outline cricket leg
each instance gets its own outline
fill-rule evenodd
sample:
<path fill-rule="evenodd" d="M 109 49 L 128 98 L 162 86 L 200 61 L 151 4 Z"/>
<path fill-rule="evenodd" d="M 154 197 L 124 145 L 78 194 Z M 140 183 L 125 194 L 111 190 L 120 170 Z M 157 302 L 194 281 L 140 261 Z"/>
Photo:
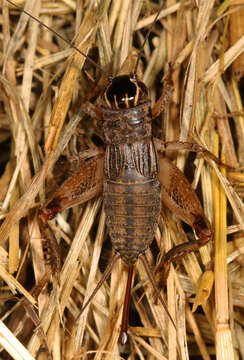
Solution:
<path fill-rule="evenodd" d="M 41 206 L 40 211 L 40 215 L 44 222 L 52 219 L 57 213 L 74 206 L 85 202 L 93 198 L 99 194 L 102 190 L 103 182 L 103 171 L 104 153 L 97 154 L 98 155 L 88 159 L 84 159 L 82 162 L 82 166 L 73 173 L 59 188 L 53 195 L 50 199 L 49 199 Z"/>
<path fill-rule="evenodd" d="M 167 105 L 169 104 L 173 94 L 174 89 L 172 79 L 171 81 L 170 74 L 165 80 L 162 94 L 158 100 L 155 104 L 152 109 L 152 117 L 153 119 L 158 116 L 165 111 Z"/>
<path fill-rule="evenodd" d="M 67 179 L 46 203 L 39 208 L 39 222 L 42 234 L 44 235 L 43 246 L 44 255 L 48 263 L 51 267 L 52 272 L 57 279 L 60 284 L 61 261 L 59 253 L 59 249 L 56 238 L 52 231 L 48 225 L 48 221 L 54 218 L 57 213 L 71 207 L 85 202 L 97 196 L 102 192 L 103 180 L 103 170 L 104 154 L 100 151 L 96 156 L 87 159 L 83 159 L 82 166 Z"/>
<path fill-rule="evenodd" d="M 101 120 L 102 116 L 101 108 L 95 105 L 88 101 L 84 103 L 83 103 L 81 107 L 81 111 L 93 118 L 95 118 L 98 123 Z"/>
<path fill-rule="evenodd" d="M 169 159 L 159 156 L 160 166 L 160 172 L 159 177 L 162 188 L 162 202 L 181 220 L 190 225 L 193 229 L 198 240 L 196 240 L 178 245 L 165 254 L 161 262 L 156 270 L 160 275 L 160 281 L 165 284 L 169 271 L 170 263 L 181 258 L 187 253 L 198 250 L 212 239 L 213 233 L 211 226 L 208 220 L 205 216 L 200 202 L 193 188 L 184 175 Z"/>
<path fill-rule="evenodd" d="M 178 141 L 172 141 L 164 142 L 160 139 L 154 138 L 154 142 L 157 150 L 158 152 L 162 153 L 168 150 L 176 150 L 194 152 L 203 154 L 203 156 L 212 160 L 219 165 L 224 167 L 228 169 L 234 170 L 235 168 L 227 164 L 222 163 L 218 158 L 209 151 L 203 147 L 195 143 L 186 142 Z"/>

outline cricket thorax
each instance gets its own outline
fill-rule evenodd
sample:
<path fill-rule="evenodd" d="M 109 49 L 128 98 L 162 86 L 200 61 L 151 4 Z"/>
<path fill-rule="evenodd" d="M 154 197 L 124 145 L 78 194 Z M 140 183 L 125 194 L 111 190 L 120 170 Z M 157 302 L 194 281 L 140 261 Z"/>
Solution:
<path fill-rule="evenodd" d="M 104 170 L 105 178 L 112 180 L 118 180 L 122 177 L 125 176 L 129 181 L 132 176 L 133 180 L 137 175 L 146 178 L 151 179 L 155 178 L 158 174 L 159 170 L 158 159 L 155 147 L 152 139 L 145 141 L 135 142 L 132 144 L 112 145 L 107 145 L 105 155 L 104 166 Z"/>

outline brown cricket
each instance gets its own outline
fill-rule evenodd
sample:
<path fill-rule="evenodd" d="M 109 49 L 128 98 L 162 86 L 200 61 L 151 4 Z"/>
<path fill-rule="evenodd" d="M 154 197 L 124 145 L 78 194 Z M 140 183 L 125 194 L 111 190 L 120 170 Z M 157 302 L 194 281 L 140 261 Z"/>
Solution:
<path fill-rule="evenodd" d="M 127 342 L 129 304 L 133 270 L 135 264 L 138 260 L 142 261 L 155 292 L 168 314 L 170 319 L 175 326 L 155 281 L 145 254 L 153 240 L 159 217 L 162 204 L 171 210 L 178 218 L 191 226 L 197 236 L 197 240 L 177 246 L 171 250 L 165 255 L 160 267 L 162 282 L 167 278 L 170 263 L 188 252 L 197 250 L 211 240 L 213 235 L 211 225 L 205 216 L 200 202 L 195 192 L 181 171 L 167 158 L 162 155 L 167 150 L 185 150 L 203 153 L 210 158 L 219 163 L 217 158 L 199 145 L 183 142 L 166 142 L 152 137 L 152 114 L 158 115 L 157 109 L 151 107 L 151 103 L 146 85 L 137 78 L 137 67 L 140 54 L 134 71 L 130 74 L 122 75 L 109 79 L 109 83 L 102 96 L 102 106 L 95 110 L 100 116 L 100 123 L 103 130 L 105 148 L 105 156 L 102 150 L 92 157 L 83 162 L 83 166 L 67 179 L 48 201 L 40 209 L 40 218 L 43 231 L 47 228 L 47 222 L 59 212 L 70 207 L 87 201 L 97 196 L 103 191 L 104 205 L 108 230 L 115 253 L 110 262 L 101 280 L 81 310 L 81 313 L 90 302 L 104 281 L 108 278 L 115 263 L 119 256 L 128 267 L 127 289 L 124 304 L 120 340 L 123 345 Z M 60 264 L 55 263 L 54 272 L 60 272 Z M 49 251 L 57 251 L 49 247 Z M 89 61 L 94 62 L 88 57 Z M 11 4 L 16 5 L 8 0 Z"/>
<path fill-rule="evenodd" d="M 120 340 L 123 345 L 127 342 L 127 335 L 129 302 L 133 268 L 138 259 L 142 261 L 154 289 L 167 312 L 167 308 L 153 279 L 145 254 L 153 240 L 160 213 L 161 203 L 165 205 L 181 219 L 193 228 L 199 239 L 190 243 L 178 246 L 166 254 L 162 278 L 166 280 L 170 262 L 180 257 L 187 252 L 197 250 L 208 242 L 212 237 L 211 225 L 205 216 L 200 202 L 195 192 L 181 171 L 168 159 L 158 155 L 167 149 L 183 149 L 194 151 L 208 152 L 198 145 L 178 142 L 169 142 L 165 143 L 158 139 L 154 139 L 152 135 L 152 115 L 151 102 L 148 96 L 148 90 L 144 83 L 138 80 L 135 72 L 129 75 L 123 75 L 113 78 L 102 96 L 103 105 L 98 109 L 101 113 L 101 122 L 104 134 L 104 141 L 106 145 L 105 156 L 99 154 L 91 159 L 72 177 L 67 179 L 56 193 L 41 207 L 40 216 L 44 223 L 53 218 L 56 213 L 76 204 L 91 199 L 99 194 L 103 188 L 104 207 L 108 230 L 115 253 L 101 281 L 81 311 L 87 306 L 101 285 L 109 275 L 116 260 L 120 257 L 128 267 L 128 281 L 122 323 Z"/>
<path fill-rule="evenodd" d="M 165 143 L 158 139 L 154 139 L 152 135 L 152 110 L 147 88 L 144 83 L 138 80 L 136 74 L 124 75 L 113 78 L 103 95 L 103 104 L 100 109 L 101 113 L 101 121 L 104 134 L 104 141 L 106 145 L 105 156 L 99 154 L 95 157 L 87 161 L 85 167 L 77 172 L 76 176 L 67 179 L 56 193 L 41 208 L 40 215 L 44 223 L 53 218 L 57 212 L 73 205 L 80 197 L 81 203 L 98 195 L 103 187 L 104 208 L 108 230 L 115 253 L 101 282 L 82 309 L 83 311 L 112 270 L 112 266 L 119 257 L 128 267 L 128 281 L 122 323 L 120 339 L 123 345 L 127 340 L 128 315 L 131 284 L 134 264 L 140 259 L 160 300 L 167 312 L 167 308 L 153 279 L 145 254 L 153 240 L 160 213 L 161 203 L 165 205 L 183 221 L 192 226 L 199 239 L 176 247 L 165 255 L 165 260 L 162 278 L 166 280 L 170 262 L 188 252 L 197 250 L 208 242 L 212 237 L 211 225 L 205 216 L 200 202 L 195 192 L 181 171 L 168 159 L 158 154 L 168 149 L 187 149 L 193 151 L 207 152 L 198 145 L 178 142 L 169 142 Z M 101 183 L 102 173 L 104 178 Z"/>

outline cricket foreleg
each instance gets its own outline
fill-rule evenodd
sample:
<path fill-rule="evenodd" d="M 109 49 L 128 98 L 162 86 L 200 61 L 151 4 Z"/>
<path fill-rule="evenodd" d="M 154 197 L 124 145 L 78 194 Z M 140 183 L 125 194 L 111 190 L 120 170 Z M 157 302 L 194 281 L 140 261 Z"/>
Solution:
<path fill-rule="evenodd" d="M 165 111 L 166 107 L 170 102 L 174 89 L 172 81 L 171 82 L 169 78 L 164 84 L 163 90 L 162 94 L 152 109 L 152 117 L 154 118 L 158 116 L 163 112 Z"/>
<path fill-rule="evenodd" d="M 161 262 L 156 269 L 157 275 L 160 279 L 159 281 L 163 284 L 165 283 L 169 272 L 170 263 L 181 258 L 187 253 L 198 250 L 201 247 L 208 243 L 213 238 L 213 232 L 210 224 L 208 220 L 205 216 L 200 202 L 194 190 L 191 185 L 180 170 L 167 158 L 159 157 L 160 165 L 160 172 L 159 177 L 162 188 L 162 202 L 181 220 L 190 225 L 193 229 L 198 240 L 192 241 L 188 243 L 181 244 L 175 247 L 165 254 Z"/>
<path fill-rule="evenodd" d="M 88 101 L 84 103 L 83 102 L 81 109 L 81 111 L 93 118 L 94 118 L 98 121 L 101 120 L 102 116 L 101 109 L 90 102 Z"/>

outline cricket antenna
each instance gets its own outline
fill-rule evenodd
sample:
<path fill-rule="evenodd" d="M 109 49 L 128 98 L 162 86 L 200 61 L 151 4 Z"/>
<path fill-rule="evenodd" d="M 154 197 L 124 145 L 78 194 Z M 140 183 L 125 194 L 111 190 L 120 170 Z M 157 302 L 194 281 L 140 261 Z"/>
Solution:
<path fill-rule="evenodd" d="M 140 59 L 142 55 L 143 50 L 147 40 L 149 40 L 148 39 L 153 27 L 158 19 L 159 16 L 162 9 L 162 7 L 161 5 L 158 11 L 154 20 L 149 28 L 149 29 L 146 35 L 143 43 L 139 51 L 139 52 L 136 63 L 134 71 L 132 75 L 133 78 L 136 78 L 136 75 L 139 64 Z"/>
<path fill-rule="evenodd" d="M 70 42 L 64 37 L 53 29 L 41 21 L 30 13 L 20 7 L 10 0 L 7 0 L 7 2 L 14 6 L 16 8 L 21 12 L 27 15 L 31 18 L 39 23 L 39 24 L 47 29 L 54 34 L 79 53 L 83 56 L 94 66 L 100 71 L 111 81 L 111 76 L 105 71 L 91 58 L 83 52 L 71 42 Z"/>

